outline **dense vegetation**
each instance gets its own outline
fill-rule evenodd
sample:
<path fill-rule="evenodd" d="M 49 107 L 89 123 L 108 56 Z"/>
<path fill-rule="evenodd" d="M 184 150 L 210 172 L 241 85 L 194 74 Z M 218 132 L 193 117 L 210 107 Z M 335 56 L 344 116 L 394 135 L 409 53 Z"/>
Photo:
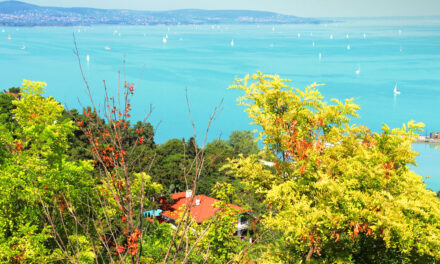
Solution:
<path fill-rule="evenodd" d="M 255 125 L 259 127 L 258 139 L 264 148 L 259 149 L 251 131 L 234 131 L 227 140 L 218 139 L 200 146 L 197 136 L 187 139 L 172 139 L 160 145 L 154 141 L 154 127 L 147 122 L 130 123 L 130 99 L 134 92 L 132 84 L 125 83 L 120 105 L 107 98 L 104 110 L 95 109 L 93 101 L 86 109 L 65 111 L 62 105 L 50 97 L 44 97 L 44 83 L 24 81 L 22 87 L 0 92 L 0 263 L 304 263 L 435 263 L 440 261 L 440 202 L 434 192 L 427 190 L 421 176 L 415 174 L 408 165 L 415 164 L 411 141 L 424 125 L 412 121 L 398 129 L 391 129 L 384 125 L 382 132 L 374 133 L 367 128 L 349 123 L 359 108 L 352 100 L 325 102 L 315 83 L 303 90 L 289 87 L 280 77 L 257 73 L 236 82 L 231 88 L 242 90 L 244 94 L 239 100 Z M 143 217 L 143 212 L 156 208 L 173 193 L 187 190 L 219 198 L 218 212 L 214 218 L 198 225 L 185 210 L 176 223 L 176 227 Z M 238 212 L 230 207 L 229 202 L 248 208 L 252 228 L 241 238 L 234 235 Z"/>

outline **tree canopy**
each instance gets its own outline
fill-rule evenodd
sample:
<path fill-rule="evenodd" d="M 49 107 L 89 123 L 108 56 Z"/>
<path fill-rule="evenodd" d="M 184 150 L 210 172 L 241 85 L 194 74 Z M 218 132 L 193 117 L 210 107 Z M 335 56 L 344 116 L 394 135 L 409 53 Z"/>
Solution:
<path fill-rule="evenodd" d="M 351 118 L 356 117 L 359 107 L 350 98 L 342 102 L 332 99 L 330 104 L 324 101 L 315 83 L 303 90 L 287 86 L 288 81 L 275 76 L 258 73 L 238 81 L 230 88 L 243 90 L 244 94 L 239 100 L 254 123 L 262 129 L 259 136 L 264 145 L 264 153 L 231 160 L 227 167 L 230 173 L 241 179 L 248 191 L 262 198 L 267 207 L 262 220 L 263 226 L 274 234 L 259 262 L 264 263 L 300 263 L 309 261 L 320 263 L 430 263 L 440 261 L 440 203 L 434 192 L 427 190 L 422 177 L 414 173 L 408 165 L 415 164 L 416 153 L 410 149 L 414 135 L 425 125 L 411 121 L 399 129 L 391 129 L 384 125 L 381 132 L 373 133 L 367 127 L 351 124 Z M 274 166 L 268 166 L 261 162 L 261 157 L 268 159 Z"/>

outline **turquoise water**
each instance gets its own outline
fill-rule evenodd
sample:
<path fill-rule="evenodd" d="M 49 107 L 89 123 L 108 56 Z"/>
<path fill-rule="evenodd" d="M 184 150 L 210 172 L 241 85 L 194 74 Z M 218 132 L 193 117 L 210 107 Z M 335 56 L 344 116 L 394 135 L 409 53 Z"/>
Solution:
<path fill-rule="evenodd" d="M 0 76 L 3 88 L 20 85 L 23 78 L 48 82 L 47 93 L 66 104 L 69 109 L 79 107 L 78 99 L 84 106 L 89 102 L 73 50 L 73 32 L 75 32 L 85 72 L 97 101 L 102 102 L 103 88 L 102 79 L 106 80 L 109 89 L 115 91 L 117 87 L 118 69 L 122 71 L 124 54 L 126 59 L 125 70 L 127 80 L 138 83 L 134 101 L 134 119 L 141 119 L 153 104 L 155 108 L 150 120 L 157 128 L 156 142 L 161 143 L 171 138 L 189 137 L 193 134 L 185 99 L 186 87 L 198 136 L 203 137 L 210 116 L 215 106 L 224 98 L 222 107 L 210 129 L 209 140 L 220 137 L 226 139 L 233 130 L 250 128 L 249 121 L 242 108 L 235 105 L 240 92 L 226 89 L 234 79 L 259 70 L 265 73 L 275 73 L 292 80 L 292 86 L 302 87 L 313 82 L 325 83 L 321 90 L 326 99 L 354 97 L 356 102 L 361 105 L 360 118 L 354 122 L 367 125 L 374 130 L 379 130 L 383 122 L 394 128 L 412 119 L 427 123 L 427 131 L 440 130 L 440 123 L 438 106 L 440 102 L 440 18 L 421 19 L 363 20 L 352 19 L 348 21 L 325 25 L 245 25 L 148 27 L 138 26 L 132 27 L 104 26 L 85 28 L 4 28 L 0 28 Z M 440 150 L 417 146 L 419 167 L 415 171 L 432 177 L 426 181 L 431 189 L 440 190 L 440 174 L 436 160 L 440 157 Z M 392 91 L 396 83 L 402 94 L 395 96 Z M 167 33 L 168 37 L 166 45 L 162 40 Z M 90 62 L 86 62 L 86 55 L 90 56 Z"/>

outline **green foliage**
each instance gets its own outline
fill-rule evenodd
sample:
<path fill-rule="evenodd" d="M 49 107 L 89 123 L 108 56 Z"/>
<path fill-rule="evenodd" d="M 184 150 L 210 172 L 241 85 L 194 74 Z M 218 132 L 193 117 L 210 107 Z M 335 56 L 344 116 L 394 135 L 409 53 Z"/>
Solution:
<path fill-rule="evenodd" d="M 247 156 L 251 154 L 257 154 L 259 150 L 258 146 L 251 132 L 247 130 L 243 131 L 242 131 L 237 130 L 232 132 L 229 138 L 229 145 L 233 148 L 236 155 L 241 154 L 245 156 Z"/>
<path fill-rule="evenodd" d="M 243 90 L 245 95 L 239 99 L 240 104 L 246 106 L 246 111 L 255 124 L 261 127 L 260 138 L 264 144 L 265 156 L 273 163 L 263 162 L 255 155 L 233 159 L 226 168 L 231 173 L 242 179 L 246 191 L 257 194 L 263 199 L 268 209 L 263 219 L 264 227 L 276 234 L 261 257 L 261 263 L 299 263 L 310 261 L 316 263 L 428 263 L 440 261 L 440 203 L 433 192 L 426 190 L 422 177 L 410 170 L 407 164 L 415 164 L 415 154 L 411 149 L 411 143 L 415 132 L 422 128 L 423 124 L 412 121 L 400 129 L 391 130 L 385 125 L 382 133 L 372 133 L 368 128 L 349 124 L 351 116 L 356 118 L 359 107 L 350 99 L 343 102 L 332 100 L 333 104 L 326 103 L 314 84 L 302 90 L 290 87 L 277 76 L 263 75 L 259 73 L 252 76 L 253 83 L 248 84 L 250 77 L 238 81 L 232 88 Z"/>
<path fill-rule="evenodd" d="M 54 243 L 52 239 L 53 231 L 61 228 L 65 225 L 69 227 L 65 232 L 74 232 L 75 226 L 68 222 L 53 222 L 51 228 L 45 224 L 44 216 L 46 211 L 57 218 L 66 210 L 76 210 L 65 203 L 66 199 L 77 202 L 83 194 L 90 191 L 91 183 L 87 176 L 92 169 L 91 163 L 84 161 L 67 161 L 68 137 L 74 129 L 73 121 L 61 119 L 63 107 L 51 97 L 47 98 L 42 97 L 45 84 L 40 82 L 33 82 L 24 80 L 19 100 L 11 100 L 14 107 L 10 108 L 14 118 L 14 125 L 0 124 L 3 133 L 1 138 L 3 146 L 8 153 L 7 159 L 0 166 L 0 189 L 2 194 L 0 198 L 0 248 L 8 249 L 2 258 L 9 261 L 30 262 L 47 262 L 57 258 L 57 253 L 44 246 Z"/>

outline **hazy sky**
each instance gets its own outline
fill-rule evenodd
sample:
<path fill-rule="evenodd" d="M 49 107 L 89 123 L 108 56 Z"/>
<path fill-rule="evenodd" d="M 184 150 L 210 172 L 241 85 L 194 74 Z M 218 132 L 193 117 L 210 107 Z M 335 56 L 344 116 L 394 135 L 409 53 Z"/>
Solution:
<path fill-rule="evenodd" d="M 423 16 L 440 15 L 440 0 L 263 0 L 158 0 L 71 0 L 23 0 L 23 1 L 40 5 L 53 6 L 61 6 L 70 7 L 74 6 L 104 8 L 118 8 L 142 10 L 164 10 L 189 8 L 210 9 L 246 9 L 271 11 L 299 16 L 318 17 L 341 17 L 364 16 Z"/>

